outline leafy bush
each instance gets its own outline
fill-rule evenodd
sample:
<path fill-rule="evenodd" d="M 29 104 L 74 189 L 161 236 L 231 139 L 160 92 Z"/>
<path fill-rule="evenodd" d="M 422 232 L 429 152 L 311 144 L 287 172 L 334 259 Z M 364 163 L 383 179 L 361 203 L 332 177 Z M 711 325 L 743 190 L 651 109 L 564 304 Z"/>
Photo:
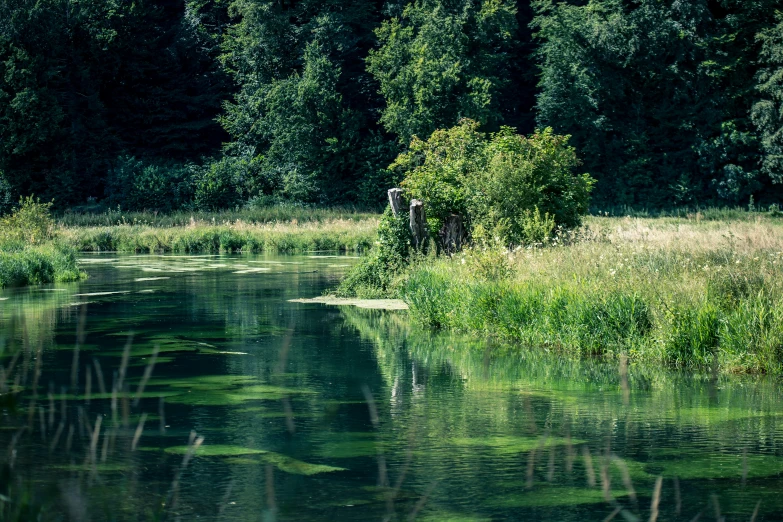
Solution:
<path fill-rule="evenodd" d="M 575 175 L 572 171 L 580 164 L 574 149 L 568 145 L 568 137 L 555 135 L 550 128 L 538 132 L 529 137 L 517 135 L 512 128 L 504 127 L 498 132 L 488 136 L 478 131 L 478 123 L 463 119 L 457 127 L 434 132 L 427 142 L 414 137 L 408 152 L 400 155 L 390 168 L 406 175 L 402 185 L 411 197 L 423 200 L 433 227 L 439 228 L 448 216 L 455 213 L 463 216 L 472 233 L 479 228 L 509 245 L 540 242 L 550 235 L 557 225 L 567 229 L 577 227 L 587 210 L 593 181 L 587 174 Z"/>
<path fill-rule="evenodd" d="M 41 203 L 39 199 L 34 199 L 32 195 L 20 199 L 18 208 L 10 215 L 0 219 L 0 239 L 3 243 L 10 242 L 18 242 L 24 245 L 36 245 L 50 240 L 54 237 L 55 225 L 50 213 L 52 203 Z"/>
<path fill-rule="evenodd" d="M 167 212 L 181 207 L 191 199 L 190 178 L 195 168 L 191 165 L 172 165 L 150 164 L 131 156 L 126 156 L 118 159 L 107 178 L 106 191 L 108 198 L 107 203 L 111 206 L 118 206 L 127 210 L 147 210 Z"/>
<path fill-rule="evenodd" d="M 378 225 L 378 237 L 375 247 L 368 256 L 352 269 L 336 291 L 339 296 L 356 296 L 364 298 L 373 298 L 386 296 L 397 276 L 409 261 L 412 239 L 407 219 L 402 215 L 395 217 L 390 208 L 387 208 Z"/>
<path fill-rule="evenodd" d="M 248 164 L 239 158 L 226 156 L 199 169 L 194 178 L 195 191 L 193 201 L 194 206 L 199 210 L 208 211 L 234 207 L 242 202 L 242 187 Z"/>
<path fill-rule="evenodd" d="M 76 281 L 86 276 L 78 268 L 76 253 L 73 248 L 56 244 L 48 244 L 41 246 L 26 246 L 17 251 L 6 251 L 0 250 L 0 288 L 12 286 L 18 286 L 49 283 L 57 281 Z"/>
<path fill-rule="evenodd" d="M 4 177 L 2 172 L 0 172 L 0 216 L 10 213 L 13 207 L 13 201 L 14 201 L 12 188 L 9 182 Z"/>

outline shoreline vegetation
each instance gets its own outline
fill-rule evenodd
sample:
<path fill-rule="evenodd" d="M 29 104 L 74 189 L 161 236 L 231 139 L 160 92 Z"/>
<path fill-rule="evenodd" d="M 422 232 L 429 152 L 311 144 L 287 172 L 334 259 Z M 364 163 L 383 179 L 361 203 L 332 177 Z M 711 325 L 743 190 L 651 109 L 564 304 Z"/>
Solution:
<path fill-rule="evenodd" d="M 372 288 L 359 288 L 357 295 L 403 299 L 410 306 L 410 317 L 425 327 L 493 337 L 510 343 L 514 350 L 541 349 L 571 357 L 618 357 L 682 368 L 707 368 L 719 372 L 779 374 L 783 372 L 783 221 L 774 214 L 746 213 L 733 219 L 710 220 L 695 212 L 684 218 L 635 218 L 587 217 L 582 228 L 557 236 L 544 244 L 510 250 L 500 246 L 475 246 L 451 257 L 420 256 L 398 274 L 384 293 Z"/>
<path fill-rule="evenodd" d="M 511 349 L 542 349 L 572 357 L 620 357 L 684 368 L 710 368 L 733 373 L 783 373 L 783 223 L 778 212 L 742 211 L 738 209 L 703 209 L 657 217 L 631 217 L 585 216 L 583 226 L 570 232 L 559 232 L 543 243 L 512 249 L 486 240 L 453 255 L 416 254 L 389 279 L 387 288 L 354 287 L 346 297 L 402 299 L 408 304 L 410 319 L 426 327 L 493 337 L 510 343 Z M 27 198 L 16 212 L 4 219 L 0 255 L 0 283 L 2 287 L 76 280 L 86 277 L 77 264 L 77 252 L 109 251 L 198 253 L 231 252 L 299 252 L 317 250 L 352 252 L 377 252 L 376 229 L 380 220 L 371 214 L 348 213 L 334 218 L 339 211 L 316 210 L 309 217 L 303 209 L 293 221 L 213 221 L 207 215 L 184 226 L 154 226 L 142 220 L 110 226 L 64 226 L 55 222 L 46 206 Z"/>
<path fill-rule="evenodd" d="M 81 252 L 185 253 L 297 253 L 315 251 L 326 251 L 359 253 L 371 248 L 376 235 L 377 219 L 368 218 L 360 220 L 339 219 L 305 222 L 248 223 L 241 220 L 219 224 L 199 222 L 184 226 L 159 227 L 147 225 L 126 224 L 98 227 L 66 227 L 58 230 L 63 240 Z"/>

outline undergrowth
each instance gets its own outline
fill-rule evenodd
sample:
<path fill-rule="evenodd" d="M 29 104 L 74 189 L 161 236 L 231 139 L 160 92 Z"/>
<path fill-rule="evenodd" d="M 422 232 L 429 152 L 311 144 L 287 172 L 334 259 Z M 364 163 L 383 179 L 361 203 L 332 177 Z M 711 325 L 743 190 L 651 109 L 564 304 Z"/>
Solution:
<path fill-rule="evenodd" d="M 522 348 L 551 350 L 569 356 L 620 356 L 684 368 L 716 367 L 725 372 L 782 374 L 783 368 L 783 228 L 771 221 L 694 223 L 616 218 L 592 222 L 571 240 L 510 251 L 497 246 L 475 247 L 452 257 L 422 260 L 401 271 L 378 295 L 403 298 L 409 305 L 411 318 L 428 327 L 500 337 Z"/>
<path fill-rule="evenodd" d="M 78 269 L 75 249 L 61 242 L 56 233 L 55 226 L 49 212 L 51 206 L 29 197 L 21 200 L 16 211 L 9 215 L 0 219 L 0 288 L 36 284 L 43 284 L 58 281 L 73 281 L 83 278 L 84 274 Z"/>

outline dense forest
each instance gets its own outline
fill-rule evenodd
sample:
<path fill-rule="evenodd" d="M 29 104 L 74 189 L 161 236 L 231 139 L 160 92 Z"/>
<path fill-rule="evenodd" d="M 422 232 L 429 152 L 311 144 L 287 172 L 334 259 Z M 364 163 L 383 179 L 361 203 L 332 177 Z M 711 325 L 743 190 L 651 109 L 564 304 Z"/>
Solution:
<path fill-rule="evenodd" d="M 783 195 L 783 3 L 778 0 L 338 0 L 4 0 L 0 6 L 0 213 L 21 195 L 35 194 L 61 208 L 115 207 L 164 211 L 179 208 L 211 209 L 282 202 L 377 205 L 400 174 L 388 166 L 411 142 L 470 117 L 491 133 L 509 125 L 525 135 L 545 126 L 570 137 L 584 165 L 580 168 L 597 180 L 593 198 L 594 208 L 776 203 Z"/>

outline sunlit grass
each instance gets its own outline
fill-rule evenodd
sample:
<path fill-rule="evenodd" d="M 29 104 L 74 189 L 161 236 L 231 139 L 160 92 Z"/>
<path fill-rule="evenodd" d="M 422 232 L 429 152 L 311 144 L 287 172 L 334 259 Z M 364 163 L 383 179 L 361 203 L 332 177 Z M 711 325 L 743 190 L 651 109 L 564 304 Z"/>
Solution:
<path fill-rule="evenodd" d="M 653 360 L 676 366 L 719 366 L 723 371 L 780 373 L 783 350 L 783 226 L 776 219 L 761 217 L 732 221 L 709 221 L 698 218 L 590 218 L 576 235 L 561 236 L 548 246 L 510 250 L 476 248 L 451 258 L 429 259 L 412 267 L 401 283 L 398 292 L 410 305 L 412 317 L 429 326 L 497 335 L 529 347 L 545 348 L 575 355 L 617 355 L 624 353 L 633 358 Z"/>
<path fill-rule="evenodd" d="M 159 252 L 194 253 L 243 252 L 253 253 L 264 252 L 281 253 L 314 251 L 359 252 L 370 248 L 375 239 L 377 221 L 374 217 L 361 220 L 345 219 L 335 219 L 324 221 L 253 223 L 242 221 L 220 224 L 211 224 L 195 222 L 186 226 L 176 227 L 162 227 L 128 224 L 98 227 L 60 227 L 59 232 L 64 241 L 80 251 L 111 251 L 148 253 Z"/>

